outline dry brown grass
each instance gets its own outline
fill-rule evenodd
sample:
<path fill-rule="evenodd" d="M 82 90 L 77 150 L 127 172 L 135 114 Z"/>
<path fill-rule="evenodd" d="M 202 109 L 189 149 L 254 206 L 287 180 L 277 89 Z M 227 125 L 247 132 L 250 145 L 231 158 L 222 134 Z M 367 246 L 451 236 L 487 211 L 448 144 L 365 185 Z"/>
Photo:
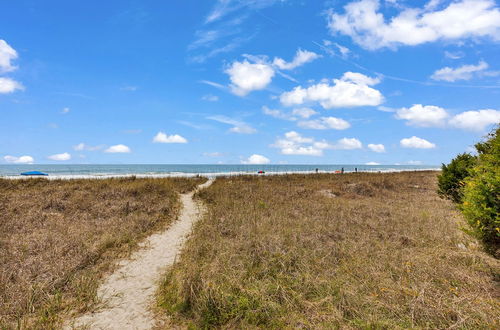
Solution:
<path fill-rule="evenodd" d="M 159 294 L 159 302 L 177 325 L 204 327 L 243 328 L 473 328 L 499 328 L 500 305 L 498 292 L 499 262 L 480 250 L 476 242 L 458 228 L 465 222 L 450 202 L 440 199 L 436 193 L 436 172 L 417 172 L 386 174 L 296 175 L 273 177 L 238 177 L 219 179 L 210 187 L 198 194 L 208 205 L 208 215 L 198 223 L 178 262 L 166 276 Z"/>
<path fill-rule="evenodd" d="M 177 192 L 188 192 L 205 179 L 141 179 L 129 178 L 125 179 L 51 181 L 43 179 L 15 180 L 0 180 L 0 328 L 48 328 L 57 327 L 63 313 L 72 310 L 83 312 L 96 302 L 96 291 L 99 280 L 110 268 L 116 258 L 127 255 L 137 244 L 140 239 L 155 230 L 166 227 L 176 218 L 179 205 Z"/>

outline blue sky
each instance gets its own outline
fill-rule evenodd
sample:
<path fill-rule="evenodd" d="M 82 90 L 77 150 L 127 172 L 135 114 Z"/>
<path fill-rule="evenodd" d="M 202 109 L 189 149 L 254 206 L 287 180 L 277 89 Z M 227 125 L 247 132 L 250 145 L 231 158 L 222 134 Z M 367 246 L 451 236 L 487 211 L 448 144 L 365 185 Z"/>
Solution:
<path fill-rule="evenodd" d="M 186 163 L 393 164 L 440 164 L 467 150 L 500 120 L 500 11 L 498 3 L 492 0 L 424 1 L 381 0 L 343 1 L 250 0 L 178 1 L 17 1 L 2 2 L 0 15 L 0 163 Z"/>

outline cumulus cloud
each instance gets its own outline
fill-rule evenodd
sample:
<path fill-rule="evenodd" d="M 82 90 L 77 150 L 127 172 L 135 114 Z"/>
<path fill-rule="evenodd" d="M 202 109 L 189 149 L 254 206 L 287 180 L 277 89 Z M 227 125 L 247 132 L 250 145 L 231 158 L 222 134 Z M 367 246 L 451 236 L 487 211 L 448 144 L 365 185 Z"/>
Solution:
<path fill-rule="evenodd" d="M 4 160 L 9 163 L 22 164 L 30 164 L 34 163 L 34 158 L 30 156 L 26 155 L 18 157 L 9 155 L 5 155 L 7 156 L 4 156 Z"/>
<path fill-rule="evenodd" d="M 321 57 L 321 56 L 315 53 L 306 50 L 298 49 L 296 54 L 294 58 L 291 62 L 287 62 L 281 58 L 277 57 L 273 59 L 273 65 L 277 67 L 282 70 L 291 70 L 296 68 Z"/>
<path fill-rule="evenodd" d="M 365 165 L 380 165 L 380 163 L 374 162 L 369 162 L 365 163 Z"/>
<path fill-rule="evenodd" d="M 402 108 L 397 110 L 395 117 L 401 120 L 406 120 L 408 125 L 423 127 L 443 126 L 446 122 L 446 120 L 449 116 L 446 110 L 440 107 L 436 106 L 428 105 L 424 106 L 421 104 L 416 104 L 409 108 Z"/>
<path fill-rule="evenodd" d="M 446 109 L 437 106 L 416 104 L 409 108 L 402 108 L 397 110 L 395 116 L 397 119 L 406 120 L 408 125 L 423 127 L 453 127 L 466 130 L 475 131 L 484 131 L 491 125 L 500 123 L 500 111 L 492 109 L 474 110 L 463 112 L 451 117 Z"/>
<path fill-rule="evenodd" d="M 362 144 L 358 139 L 354 138 L 342 138 L 335 144 L 330 148 L 335 149 L 350 150 L 355 149 L 360 149 L 362 148 Z"/>
<path fill-rule="evenodd" d="M 17 90 L 24 90 L 24 86 L 20 83 L 10 78 L 0 77 L 0 94 L 7 94 L 15 92 Z"/>
<path fill-rule="evenodd" d="M 230 132 L 241 134 L 253 134 L 257 132 L 257 130 L 248 124 L 244 122 L 220 115 L 214 115 L 216 116 L 211 116 L 207 117 L 207 119 L 212 120 L 234 126 L 229 129 Z"/>
<path fill-rule="evenodd" d="M 185 143 L 189 142 L 183 137 L 177 134 L 169 135 L 168 135 L 163 132 L 159 132 L 155 135 L 153 139 L 153 143 L 168 143 L 166 144 L 175 143 Z"/>
<path fill-rule="evenodd" d="M 224 72 L 229 75 L 231 82 L 230 88 L 233 93 L 239 96 L 244 96 L 255 90 L 261 90 L 267 87 L 267 85 L 271 82 L 275 72 L 272 66 L 263 62 L 257 63 L 251 63 L 246 59 L 241 62 L 235 61 Z"/>
<path fill-rule="evenodd" d="M 16 51 L 4 40 L 0 39 L 0 73 L 10 72 L 16 70 L 17 68 L 16 66 L 12 65 L 12 61 L 16 59 L 17 59 L 18 55 Z"/>
<path fill-rule="evenodd" d="M 111 146 L 104 151 L 107 153 L 130 153 L 131 151 L 131 150 L 128 146 L 121 144 L 117 144 L 119 145 L 115 145 Z"/>
<path fill-rule="evenodd" d="M 254 154 L 252 155 L 246 159 L 241 161 L 242 164 L 269 164 L 271 160 L 266 157 L 258 154 Z"/>
<path fill-rule="evenodd" d="M 71 155 L 69 153 L 65 152 L 60 154 L 55 154 L 47 157 L 48 159 L 56 161 L 66 161 L 71 159 Z"/>
<path fill-rule="evenodd" d="M 368 144 L 368 148 L 372 151 L 374 152 L 381 153 L 385 152 L 385 146 L 382 144 Z"/>
<path fill-rule="evenodd" d="M 339 79 L 333 79 L 333 86 L 328 82 L 322 82 L 305 88 L 298 86 L 291 91 L 281 94 L 280 99 L 281 103 L 286 106 L 300 105 L 310 102 L 318 102 L 323 108 L 327 109 L 341 107 L 372 106 L 380 105 L 384 99 L 381 93 L 370 86 L 379 83 L 379 79 L 369 77 L 359 73 L 347 72 Z"/>
<path fill-rule="evenodd" d="M 491 109 L 483 109 L 485 110 L 467 111 L 459 114 L 453 117 L 450 121 L 450 125 L 459 128 L 467 130 L 476 131 L 484 131 L 487 127 L 491 125 L 500 123 L 500 111 Z"/>
<path fill-rule="evenodd" d="M 271 146 L 272 147 L 280 149 L 280 154 L 291 155 L 323 156 L 323 150 L 329 149 L 344 150 L 349 150 L 362 148 L 362 144 L 358 139 L 352 138 L 342 138 L 335 143 L 331 143 L 325 140 L 317 141 L 314 138 L 304 137 L 299 133 L 294 131 L 286 132 L 283 138 L 278 138 Z"/>
<path fill-rule="evenodd" d="M 424 139 L 414 136 L 413 136 L 409 138 L 405 138 L 400 141 L 400 145 L 405 148 L 428 149 L 435 148 L 436 146 L 435 144 L 428 141 Z"/>
<path fill-rule="evenodd" d="M 342 130 L 349 128 L 351 125 L 346 121 L 342 119 L 334 117 L 322 117 L 318 119 L 299 121 L 298 124 L 299 127 L 310 129 L 323 130 L 329 129 Z"/>
<path fill-rule="evenodd" d="M 0 73 L 5 73 L 14 71 L 18 68 L 12 64 L 12 61 L 16 59 L 18 56 L 17 52 L 4 40 L 0 39 Z M 0 77 L 0 94 L 7 94 L 15 92 L 17 90 L 24 90 L 24 86 L 20 83 L 10 78 L 6 77 Z"/>
<path fill-rule="evenodd" d="M 436 80 L 452 82 L 459 80 L 471 80 L 474 76 L 478 76 L 484 73 L 489 74 L 485 71 L 489 66 L 485 61 L 481 61 L 476 65 L 464 65 L 457 68 L 445 67 L 436 71 L 432 74 L 431 79 Z"/>
<path fill-rule="evenodd" d="M 430 5 L 419 8 L 403 8 L 399 14 L 394 16 L 387 22 L 383 14 L 379 12 L 380 4 L 379 0 L 362 0 L 348 3 L 344 8 L 345 13 L 341 14 L 331 11 L 328 17 L 328 27 L 333 34 L 337 33 L 349 36 L 358 44 L 367 49 L 373 50 L 385 47 L 394 48 L 401 45 L 413 46 L 440 40 L 456 41 L 467 39 L 490 38 L 494 40 L 500 40 L 500 11 L 494 0 L 462 0 L 452 2 L 444 8 L 436 10 L 436 0 Z"/>

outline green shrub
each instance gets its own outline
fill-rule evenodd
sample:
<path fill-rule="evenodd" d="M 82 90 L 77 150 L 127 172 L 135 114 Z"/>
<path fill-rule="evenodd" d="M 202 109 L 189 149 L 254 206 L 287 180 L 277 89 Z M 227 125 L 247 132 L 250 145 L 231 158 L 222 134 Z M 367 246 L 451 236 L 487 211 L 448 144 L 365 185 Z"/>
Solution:
<path fill-rule="evenodd" d="M 438 192 L 440 196 L 447 198 L 456 203 L 461 203 L 463 194 L 464 179 L 469 176 L 469 171 L 474 165 L 477 158 L 467 153 L 463 153 L 454 158 L 448 165 L 443 164 L 441 173 L 438 177 Z"/>
<path fill-rule="evenodd" d="M 472 228 L 475 235 L 482 240 L 487 249 L 498 257 L 500 249 L 500 126 L 489 135 L 488 141 L 475 145 L 479 153 L 477 163 L 470 172 L 471 176 L 465 179 L 465 186 L 463 192 L 463 201 L 461 207 L 462 211 Z"/>

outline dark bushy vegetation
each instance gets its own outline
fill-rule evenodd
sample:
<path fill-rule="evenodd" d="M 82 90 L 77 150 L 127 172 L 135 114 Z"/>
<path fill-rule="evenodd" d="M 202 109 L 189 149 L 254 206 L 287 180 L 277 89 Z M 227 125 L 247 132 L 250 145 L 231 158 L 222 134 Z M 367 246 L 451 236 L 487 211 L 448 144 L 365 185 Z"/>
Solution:
<path fill-rule="evenodd" d="M 489 136 L 485 142 L 477 144 L 476 148 L 479 153 L 477 163 L 470 171 L 470 175 L 465 181 L 465 185 L 463 191 L 463 202 L 461 206 L 462 211 L 472 228 L 476 236 L 482 240 L 488 250 L 493 253 L 496 257 L 500 257 L 500 148 L 500 125 Z"/>
<path fill-rule="evenodd" d="M 448 165 L 442 164 L 442 171 L 438 178 L 438 192 L 440 196 L 450 199 L 456 203 L 461 203 L 463 194 L 464 179 L 469 176 L 470 169 L 475 165 L 476 159 L 477 158 L 467 153 L 463 153 L 454 158 Z"/>

